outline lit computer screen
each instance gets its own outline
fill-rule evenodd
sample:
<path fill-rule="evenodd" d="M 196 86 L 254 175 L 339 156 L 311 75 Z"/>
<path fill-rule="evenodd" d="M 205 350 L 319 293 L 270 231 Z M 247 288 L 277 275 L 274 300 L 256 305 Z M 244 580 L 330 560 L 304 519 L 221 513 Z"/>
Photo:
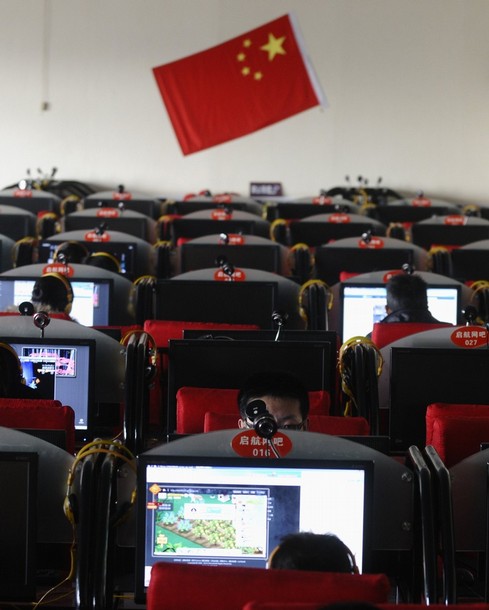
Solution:
<path fill-rule="evenodd" d="M 71 313 L 71 317 L 81 324 L 87 326 L 106 326 L 110 324 L 110 311 L 112 288 L 112 281 L 108 279 L 86 280 L 70 280 L 74 295 Z M 0 310 L 5 311 L 13 307 L 17 307 L 20 303 L 31 300 L 32 290 L 35 282 L 34 278 L 15 278 L 7 277 L 0 277 Z"/>
<path fill-rule="evenodd" d="M 341 298 L 342 306 L 342 337 L 343 341 L 356 336 L 365 336 L 372 331 L 374 323 L 379 322 L 386 316 L 386 285 L 379 285 L 343 284 Z M 434 286 L 427 289 L 428 303 L 429 310 L 435 318 L 441 322 L 457 323 L 459 307 L 459 288 L 455 286 Z"/>
<path fill-rule="evenodd" d="M 21 363 L 25 384 L 36 391 L 39 399 L 58 399 L 63 405 L 71 406 L 75 413 L 75 430 L 80 432 L 76 435 L 84 439 L 92 426 L 94 381 L 95 341 L 78 339 L 31 339 L 16 337 L 4 337 L 3 340 L 10 344 L 16 352 Z"/>
<path fill-rule="evenodd" d="M 369 504 L 371 500 L 371 462 L 314 460 L 279 460 L 183 457 L 141 454 L 139 458 L 138 473 L 139 498 L 136 573 L 136 595 L 141 598 L 149 583 L 151 567 L 156 562 L 192 563 L 209 565 L 265 568 L 271 552 L 285 535 L 301 531 L 336 534 L 352 550 L 361 571 L 366 565 Z"/>

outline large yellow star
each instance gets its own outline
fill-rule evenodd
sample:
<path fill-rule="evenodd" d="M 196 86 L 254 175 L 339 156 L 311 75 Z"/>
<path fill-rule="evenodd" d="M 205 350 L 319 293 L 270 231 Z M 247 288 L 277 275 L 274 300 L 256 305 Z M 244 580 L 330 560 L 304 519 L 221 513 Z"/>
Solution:
<path fill-rule="evenodd" d="M 271 32 L 268 36 L 268 43 L 260 47 L 260 49 L 268 53 L 268 60 L 272 61 L 278 53 L 280 55 L 285 55 L 286 53 L 282 46 L 285 40 L 285 35 L 277 39 Z"/>

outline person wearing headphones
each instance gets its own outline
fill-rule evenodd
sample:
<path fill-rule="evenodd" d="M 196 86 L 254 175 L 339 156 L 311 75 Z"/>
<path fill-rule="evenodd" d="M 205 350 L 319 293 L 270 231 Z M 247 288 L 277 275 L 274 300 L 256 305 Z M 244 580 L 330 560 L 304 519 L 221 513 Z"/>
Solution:
<path fill-rule="evenodd" d="M 308 425 L 309 405 L 309 398 L 307 390 L 300 380 L 288 373 L 277 371 L 255 373 L 248 378 L 238 394 L 238 405 L 240 413 L 239 428 L 253 428 L 253 424 L 246 411 L 248 404 L 255 400 L 261 400 L 266 404 L 266 409 L 274 419 L 279 429 L 292 430 L 306 430 Z"/>
<path fill-rule="evenodd" d="M 35 312 L 43 311 L 51 317 L 70 321 L 74 321 L 70 316 L 73 298 L 73 292 L 71 284 L 66 276 L 56 272 L 46 274 L 36 280 L 32 291 L 31 300 L 34 306 Z"/>
<path fill-rule="evenodd" d="M 38 393 L 33 389 L 25 385 L 21 365 L 17 354 L 13 348 L 7 343 L 0 343 L 0 398 L 38 398 Z"/>
<path fill-rule="evenodd" d="M 299 532 L 285 536 L 271 554 L 267 565 L 271 569 L 301 570 L 358 574 L 358 569 L 352 552 L 335 534 L 317 534 L 309 532 Z"/>
<path fill-rule="evenodd" d="M 110 271 L 114 273 L 120 273 L 120 264 L 116 257 L 109 253 L 104 251 L 100 251 L 92 253 L 84 259 L 84 265 L 85 264 L 100 268 Z"/>

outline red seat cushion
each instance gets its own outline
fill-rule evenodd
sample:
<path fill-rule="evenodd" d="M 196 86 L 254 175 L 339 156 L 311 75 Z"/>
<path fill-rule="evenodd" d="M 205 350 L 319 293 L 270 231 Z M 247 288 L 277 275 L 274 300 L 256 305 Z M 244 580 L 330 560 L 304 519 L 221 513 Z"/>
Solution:
<path fill-rule="evenodd" d="M 173 564 L 160 562 L 153 566 L 147 594 L 147 610 L 241 610 L 251 598 L 262 601 L 289 602 L 293 601 L 327 603 L 339 601 L 358 600 L 378 603 L 387 601 L 390 587 L 387 577 L 383 575 L 359 575 L 283 570 L 272 570 L 243 567 L 222 567 L 182 564 Z"/>
<path fill-rule="evenodd" d="M 239 389 L 231 389 L 189 387 L 181 387 L 177 392 L 177 422 L 176 431 L 180 434 L 204 433 L 204 422 L 206 411 L 212 411 L 218 413 L 236 414 L 239 419 L 237 398 Z M 310 408 L 310 413 L 326 415 L 329 413 L 330 401 L 329 393 L 325 391 L 315 391 L 309 392 Z"/>
<path fill-rule="evenodd" d="M 467 457 L 480 451 L 480 446 L 482 442 L 489 442 L 489 417 L 473 417 L 456 416 L 452 417 L 442 417 L 434 418 L 432 429 L 432 444 L 447 467 L 450 468 Z"/>

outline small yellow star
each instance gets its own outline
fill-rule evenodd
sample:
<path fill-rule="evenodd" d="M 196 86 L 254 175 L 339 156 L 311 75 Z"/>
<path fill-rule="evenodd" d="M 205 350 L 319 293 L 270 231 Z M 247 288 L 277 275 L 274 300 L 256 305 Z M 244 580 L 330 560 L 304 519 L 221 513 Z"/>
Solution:
<path fill-rule="evenodd" d="M 245 39 L 243 42 L 243 46 L 246 47 L 250 47 L 252 43 L 253 42 L 249 39 Z"/>
<path fill-rule="evenodd" d="M 282 46 L 285 40 L 285 35 L 277 39 L 271 32 L 268 36 L 268 43 L 260 47 L 260 49 L 268 53 L 268 60 L 272 61 L 277 54 L 281 55 L 285 55 L 286 53 Z"/>
<path fill-rule="evenodd" d="M 253 76 L 254 80 L 261 80 L 263 76 L 262 72 L 256 71 Z"/>
<path fill-rule="evenodd" d="M 244 67 L 241 71 L 241 73 L 245 76 L 249 75 L 250 73 L 250 68 L 248 67 Z"/>
<path fill-rule="evenodd" d="M 246 54 L 242 52 L 237 55 L 237 61 L 241 62 L 245 60 L 246 56 Z"/>

